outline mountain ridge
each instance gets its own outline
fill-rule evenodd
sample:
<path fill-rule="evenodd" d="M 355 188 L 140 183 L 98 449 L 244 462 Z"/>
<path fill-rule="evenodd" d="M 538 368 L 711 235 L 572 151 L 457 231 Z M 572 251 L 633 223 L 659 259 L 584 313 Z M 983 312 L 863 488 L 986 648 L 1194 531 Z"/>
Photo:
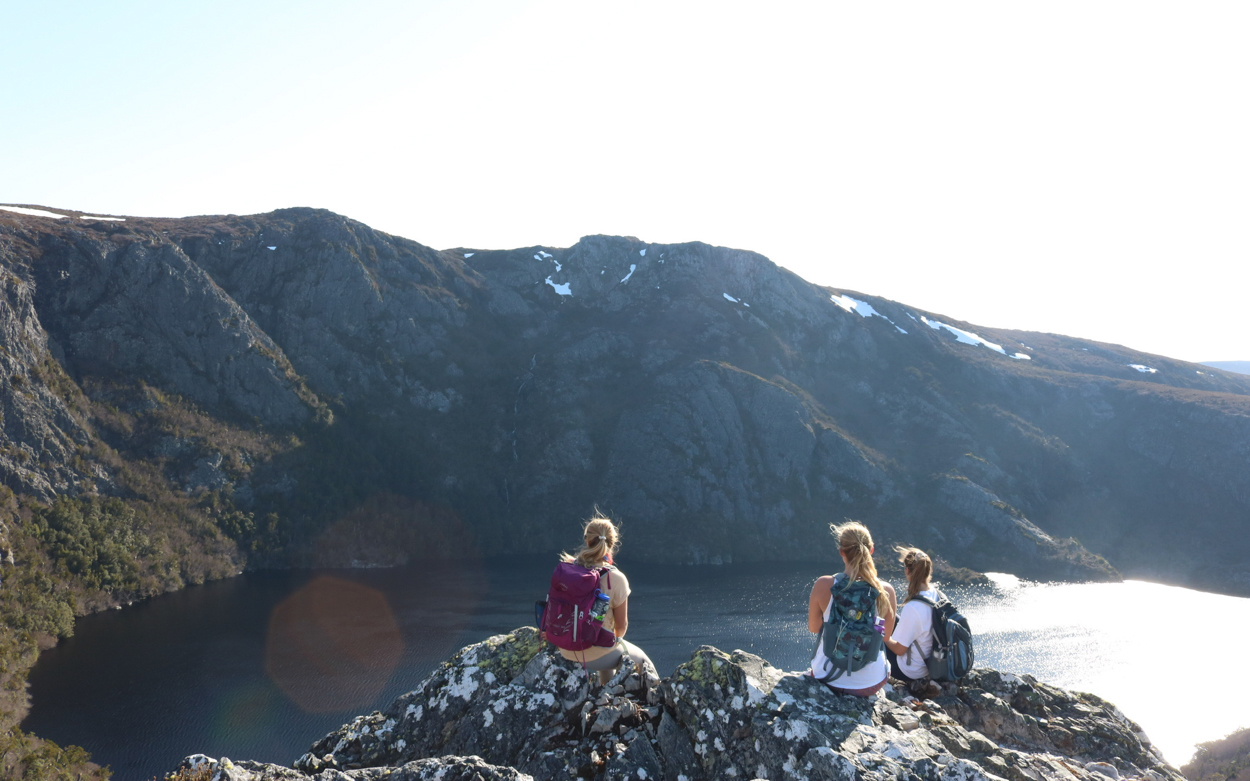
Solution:
<path fill-rule="evenodd" d="M 270 437 L 267 454 L 225 451 L 191 436 L 199 458 L 159 456 L 183 445 L 114 440 L 186 492 L 215 493 L 227 511 L 279 519 L 273 541 L 236 534 L 251 565 L 404 561 L 470 539 L 485 553 L 558 547 L 567 527 L 596 503 L 620 515 L 648 540 L 646 555 L 690 563 L 811 554 L 822 538 L 824 518 L 863 517 L 887 537 L 922 542 L 957 564 L 1036 577 L 1116 577 L 1119 571 L 1250 594 L 1250 569 L 1218 580 L 1182 545 L 1183 564 L 1149 551 L 1139 515 L 1157 542 L 1173 515 L 1243 518 L 1250 491 L 1227 463 L 1246 463 L 1241 441 L 1250 418 L 1250 378 L 1075 337 L 982 327 L 857 291 L 813 285 L 756 253 L 702 244 L 651 244 L 632 237 L 586 236 L 571 247 L 435 250 L 323 210 L 299 207 L 263 215 L 91 220 L 0 215 L 7 262 L 31 279 L 25 327 L 47 334 L 47 351 L 71 383 L 135 408 L 149 404 L 135 380 L 186 400 L 203 417 Z M 69 447 L 43 445 L 38 470 L 0 460 L 6 482 L 39 498 L 120 491 L 67 466 Z M 317 541 L 349 518 L 361 548 L 336 557 Z M 383 494 L 401 498 L 384 522 L 353 511 Z M 384 552 L 405 515 L 417 518 L 400 548 Z M 54 428 L 66 437 L 91 438 L 67 423 Z"/>

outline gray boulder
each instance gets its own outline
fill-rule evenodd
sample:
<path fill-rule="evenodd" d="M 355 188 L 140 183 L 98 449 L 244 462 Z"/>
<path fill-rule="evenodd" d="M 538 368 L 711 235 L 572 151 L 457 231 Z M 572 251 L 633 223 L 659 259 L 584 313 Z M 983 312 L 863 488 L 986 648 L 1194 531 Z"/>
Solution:
<path fill-rule="evenodd" d="M 541 642 L 534 628 L 523 628 L 462 649 L 413 691 L 397 699 L 387 710 L 359 717 L 320 740 L 290 768 L 235 762 L 219 778 L 247 781 L 263 779 L 500 778 L 704 781 L 727 779 L 826 779 L 832 781 L 1104 781 L 1108 778 L 1183 781 L 1179 773 L 1165 763 L 1140 728 L 1110 704 L 1092 695 L 1064 691 L 1032 679 L 978 668 L 959 686 L 948 684 L 939 698 L 921 703 L 892 686 L 869 698 L 837 695 L 807 675 L 778 670 L 756 655 L 704 646 L 665 680 L 628 662 L 605 686 L 591 686 L 586 673 Z M 190 756 L 183 768 L 211 760 Z"/>
<path fill-rule="evenodd" d="M 534 781 L 533 777 L 510 768 L 494 766 L 475 756 L 465 757 L 448 756 L 413 761 L 398 767 L 376 768 L 345 771 L 327 769 L 311 777 L 319 781 L 446 781 Z M 206 778 L 212 781 L 284 781 L 310 778 L 296 770 L 272 764 L 247 761 L 233 762 L 227 758 L 215 759 L 202 755 L 194 755 L 186 758 L 180 767 L 168 777 L 170 781 Z"/>

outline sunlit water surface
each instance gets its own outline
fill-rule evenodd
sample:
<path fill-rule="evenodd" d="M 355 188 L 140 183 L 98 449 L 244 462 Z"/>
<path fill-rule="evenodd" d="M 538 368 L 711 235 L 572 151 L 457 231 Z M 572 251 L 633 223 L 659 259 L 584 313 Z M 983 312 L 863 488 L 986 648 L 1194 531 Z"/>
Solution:
<path fill-rule="evenodd" d="M 326 573 L 255 573 L 169 595 L 132 608 L 81 618 L 75 636 L 42 656 L 30 679 L 34 706 L 23 727 L 60 742 L 83 745 L 124 780 L 158 777 L 191 752 L 290 764 L 318 738 L 356 714 L 380 708 L 415 685 L 460 646 L 532 622 L 532 604 L 545 593 L 552 561 L 533 559 Z M 1140 723 L 1173 764 L 1184 764 L 1197 742 L 1215 738 L 1250 724 L 1237 696 L 1214 696 L 1214 671 L 1222 658 L 1250 645 L 1250 601 L 1141 582 L 1081 585 L 1024 583 L 1011 576 L 994 576 L 995 586 L 948 589 L 971 621 L 979 663 L 1102 695 Z M 632 584 L 629 638 L 647 651 L 665 676 L 702 644 L 751 651 L 786 669 L 806 669 L 813 643 L 805 622 L 806 595 L 821 566 L 760 564 L 713 567 L 658 567 L 624 562 Z M 1193 660 L 1195 650 L 1207 647 L 1210 659 Z M 1206 630 L 1210 641 L 1185 634 Z"/>

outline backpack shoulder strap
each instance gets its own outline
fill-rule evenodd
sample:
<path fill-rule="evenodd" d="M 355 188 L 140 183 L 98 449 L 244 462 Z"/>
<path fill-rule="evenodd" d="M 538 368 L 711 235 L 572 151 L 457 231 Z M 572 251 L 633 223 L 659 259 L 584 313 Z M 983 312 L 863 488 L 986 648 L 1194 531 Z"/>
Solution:
<path fill-rule="evenodd" d="M 916 638 L 908 647 L 905 656 L 905 658 L 910 664 L 912 651 L 915 650 L 919 656 L 920 652 L 919 645 L 919 638 Z"/>
<path fill-rule="evenodd" d="M 607 587 L 610 591 L 612 587 L 611 580 L 611 572 L 617 569 L 615 566 L 611 564 L 605 563 L 600 567 L 593 569 L 599 577 L 607 577 Z"/>
<path fill-rule="evenodd" d="M 939 592 L 939 600 L 937 601 L 925 596 L 919 594 L 907 600 L 908 601 L 916 600 L 934 608 L 938 607 L 941 601 L 945 601 Z"/>

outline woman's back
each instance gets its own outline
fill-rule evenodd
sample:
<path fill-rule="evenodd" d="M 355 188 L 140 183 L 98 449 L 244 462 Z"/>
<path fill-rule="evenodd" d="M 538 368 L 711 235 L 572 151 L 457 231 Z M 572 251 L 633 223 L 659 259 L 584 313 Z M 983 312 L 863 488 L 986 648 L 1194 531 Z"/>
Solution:
<path fill-rule="evenodd" d="M 931 606 L 917 598 L 911 598 L 902 606 L 893 634 L 892 639 L 908 648 L 908 653 L 898 655 L 898 663 L 903 672 L 912 678 L 922 678 L 928 674 L 925 661 L 932 653 L 934 642 Z M 936 590 L 920 591 L 916 596 L 926 598 L 936 602 L 939 596 Z"/>
<path fill-rule="evenodd" d="M 884 672 L 887 668 L 883 654 L 858 670 L 843 673 L 829 682 L 838 688 L 852 690 L 868 688 L 882 681 Z M 822 680 L 830 676 L 832 664 L 826 655 L 823 642 L 818 642 L 811 667 L 816 677 Z M 823 612 L 822 618 L 825 623 L 829 622 L 831 612 L 834 608 L 834 600 L 830 599 Z M 835 588 L 846 585 L 843 581 L 831 586 Z M 843 576 L 837 580 L 842 581 Z"/>

